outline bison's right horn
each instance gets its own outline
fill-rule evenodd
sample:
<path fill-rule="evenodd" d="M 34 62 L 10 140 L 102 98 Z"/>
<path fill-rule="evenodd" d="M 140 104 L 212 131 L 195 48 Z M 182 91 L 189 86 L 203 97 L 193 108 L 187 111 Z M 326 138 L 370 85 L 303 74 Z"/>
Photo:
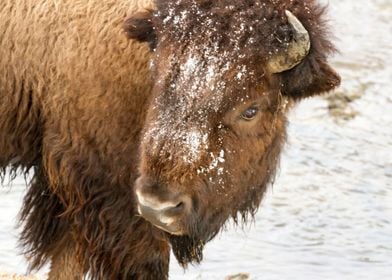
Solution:
<path fill-rule="evenodd" d="M 298 19 L 290 11 L 286 10 L 285 13 L 291 26 L 293 27 L 294 31 L 294 36 L 293 41 L 289 44 L 284 52 L 273 57 L 269 60 L 267 64 L 267 68 L 270 73 L 280 73 L 289 70 L 293 68 L 297 65 L 306 57 L 309 52 L 311 46 L 309 33 Z"/>

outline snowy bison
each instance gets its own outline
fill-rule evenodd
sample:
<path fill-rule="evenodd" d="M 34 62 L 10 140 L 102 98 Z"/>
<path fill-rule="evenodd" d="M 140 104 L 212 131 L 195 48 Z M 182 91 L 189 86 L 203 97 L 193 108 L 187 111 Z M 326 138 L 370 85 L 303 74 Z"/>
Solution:
<path fill-rule="evenodd" d="M 216 235 L 230 217 L 239 222 L 253 216 L 258 207 L 268 184 L 274 176 L 282 145 L 285 140 L 286 114 L 289 108 L 300 99 L 329 91 L 339 84 L 340 78 L 328 65 L 327 58 L 334 49 L 328 37 L 323 8 L 313 0 L 159 0 L 155 2 L 118 0 L 40 1 L 19 0 L 0 2 L 0 174 L 32 170 L 34 175 L 29 185 L 21 213 L 22 231 L 21 242 L 33 270 L 51 261 L 50 279 L 166 279 L 168 275 L 169 252 L 171 247 L 181 265 L 201 261 L 203 245 Z"/>

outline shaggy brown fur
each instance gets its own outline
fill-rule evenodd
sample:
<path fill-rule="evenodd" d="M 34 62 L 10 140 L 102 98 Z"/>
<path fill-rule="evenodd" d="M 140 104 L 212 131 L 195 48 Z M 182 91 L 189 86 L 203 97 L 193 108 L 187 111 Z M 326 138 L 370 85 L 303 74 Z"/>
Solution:
<path fill-rule="evenodd" d="M 169 246 L 162 240 L 160 232 L 135 215 L 132 190 L 132 185 L 136 175 L 138 140 L 142 127 L 151 87 L 148 65 L 149 52 L 146 46 L 128 40 L 124 35 L 121 24 L 128 12 L 150 5 L 149 1 L 42 1 L 38 3 L 27 1 L 4 1 L 0 3 L 0 141 L 0 169 L 3 175 L 9 165 L 26 171 L 33 168 L 35 174 L 26 197 L 22 213 L 23 227 L 22 239 L 33 268 L 39 268 L 49 259 L 60 252 L 63 245 L 76 244 L 80 263 L 87 264 L 93 279 L 158 279 L 168 274 Z M 72 232 L 75 240 L 61 241 L 64 235 L 70 236 Z"/>
<path fill-rule="evenodd" d="M 23 223 L 22 242 L 34 270 L 52 259 L 51 279 L 67 279 L 76 272 L 76 279 L 89 272 L 93 279 L 163 279 L 168 277 L 169 240 L 178 259 L 184 265 L 190 261 L 200 261 L 202 246 L 216 234 L 228 217 L 255 213 L 268 182 L 272 180 L 285 136 L 285 112 L 280 91 L 294 100 L 332 89 L 340 80 L 327 64 L 326 57 L 333 48 L 326 38 L 322 9 L 310 1 L 158 1 L 157 12 L 147 9 L 137 13 L 140 8 L 152 8 L 151 1 L 99 0 L 69 1 L 35 1 L 21 0 L 0 2 L 0 139 L 0 177 L 11 167 L 12 176 L 18 169 L 35 171 L 20 215 Z M 222 104 L 214 114 L 208 115 L 208 126 L 214 129 L 223 118 L 229 118 L 222 130 L 214 130 L 209 140 L 210 152 L 216 154 L 222 149 L 235 152 L 226 156 L 225 169 L 234 171 L 223 176 L 226 188 L 217 190 L 217 183 L 208 183 L 208 178 L 188 176 L 198 168 L 210 164 L 206 155 L 189 167 L 148 152 L 149 137 L 142 138 L 142 130 L 149 131 L 157 115 L 170 110 L 176 119 L 176 102 L 190 85 L 176 80 L 184 55 L 190 52 L 190 46 L 206 46 L 206 38 L 226 47 L 227 54 L 240 58 L 233 65 L 246 65 L 253 74 L 238 84 L 230 84 L 224 94 Z M 164 233 L 137 215 L 132 187 L 139 174 L 158 178 L 162 182 L 181 182 L 180 191 L 188 186 L 195 203 L 195 208 L 184 226 L 190 234 L 177 238 Z M 263 67 L 269 56 L 268 51 L 281 48 L 280 41 L 289 42 L 291 34 L 282 11 L 286 8 L 294 12 L 309 30 L 312 38 L 312 51 L 303 63 L 292 70 L 280 75 L 265 74 Z M 226 114 L 229 109 L 243 110 L 243 88 L 247 89 L 246 101 L 257 99 L 262 101 L 263 119 L 258 126 L 235 128 L 234 116 Z M 232 51 L 233 27 L 243 22 L 252 25 L 264 16 L 269 23 L 258 26 L 254 43 L 247 45 L 248 31 L 236 39 L 246 57 Z M 151 48 L 157 47 L 154 62 L 155 83 L 153 105 L 150 107 L 153 84 L 149 68 L 150 53 L 147 46 L 125 38 L 121 23 L 128 14 L 132 14 L 126 24 L 127 36 L 149 42 Z M 169 14 L 177 15 L 183 11 L 192 13 L 185 25 L 177 25 Z M 211 18 L 218 26 L 210 35 L 200 23 Z M 232 80 L 237 70 L 232 68 L 222 79 Z M 176 91 L 167 90 L 172 81 L 179 86 Z M 208 99 L 212 93 L 200 88 L 199 92 Z M 157 143 L 170 152 L 172 143 Z M 255 9 L 254 3 L 266 3 L 266 8 Z M 177 63 L 171 65 L 167 59 L 172 56 L 177 57 Z M 266 97 L 260 97 L 260 92 L 267 92 Z M 195 4 L 201 13 L 192 10 Z M 174 160 L 179 155 L 172 151 Z M 155 107 L 157 100 L 163 103 Z M 237 128 L 237 136 L 231 132 Z M 148 107 L 150 112 L 145 123 Z"/>

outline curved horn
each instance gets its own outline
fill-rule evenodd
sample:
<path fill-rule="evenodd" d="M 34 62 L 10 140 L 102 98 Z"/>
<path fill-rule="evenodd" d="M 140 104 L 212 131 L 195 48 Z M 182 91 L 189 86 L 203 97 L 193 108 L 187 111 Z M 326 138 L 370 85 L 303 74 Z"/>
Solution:
<path fill-rule="evenodd" d="M 280 73 L 289 70 L 293 68 L 297 65 L 306 57 L 309 52 L 311 46 L 309 33 L 298 19 L 289 11 L 285 9 L 285 13 L 288 19 L 288 21 L 294 30 L 294 36 L 293 41 L 289 44 L 284 52 L 273 57 L 268 61 L 267 65 L 267 69 L 272 73 Z"/>

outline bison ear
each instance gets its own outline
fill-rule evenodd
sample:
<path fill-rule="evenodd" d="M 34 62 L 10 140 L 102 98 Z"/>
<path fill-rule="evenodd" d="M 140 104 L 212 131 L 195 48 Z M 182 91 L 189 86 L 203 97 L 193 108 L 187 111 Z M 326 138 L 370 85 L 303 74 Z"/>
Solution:
<path fill-rule="evenodd" d="M 311 52 L 308 57 L 300 64 L 291 70 L 281 73 L 282 77 L 282 93 L 296 100 L 324 93 L 332 90 L 340 84 L 340 77 L 328 64 L 325 58 L 313 58 Z"/>
<path fill-rule="evenodd" d="M 153 19 L 153 10 L 144 10 L 135 13 L 127 17 L 124 23 L 124 29 L 126 33 L 128 38 L 137 40 L 140 42 L 147 42 L 152 50 L 154 50 L 156 46 L 156 35 L 155 30 L 152 19 Z"/>

